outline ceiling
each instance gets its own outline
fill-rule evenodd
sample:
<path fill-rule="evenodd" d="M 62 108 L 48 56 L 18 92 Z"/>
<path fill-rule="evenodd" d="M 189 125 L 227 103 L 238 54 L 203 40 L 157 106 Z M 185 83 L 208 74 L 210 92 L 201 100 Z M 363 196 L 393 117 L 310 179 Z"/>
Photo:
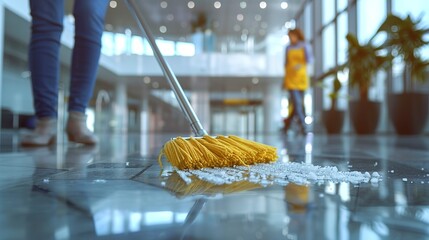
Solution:
<path fill-rule="evenodd" d="M 156 37 L 163 37 L 167 39 L 171 38 L 176 39 L 185 37 L 189 37 L 192 33 L 192 27 L 193 23 L 197 22 L 199 15 L 204 15 L 206 19 L 205 26 L 213 32 L 218 37 L 241 38 L 242 34 L 250 35 L 256 38 L 264 38 L 267 33 L 277 31 L 282 29 L 286 21 L 291 21 L 301 6 L 304 0 L 219 0 L 221 5 L 220 8 L 215 8 L 215 0 L 135 0 L 139 6 L 139 10 L 143 13 L 152 28 L 152 31 Z M 118 32 L 124 32 L 127 28 L 131 29 L 133 33 L 139 34 L 141 30 L 138 29 L 125 4 L 125 1 L 119 0 L 112 0 L 111 5 L 116 6 L 115 8 L 109 7 L 106 19 L 106 28 L 111 31 Z M 72 7 L 73 1 L 67 1 L 67 11 L 69 12 Z M 287 8 L 283 10 L 281 6 L 282 2 L 287 2 Z M 264 9 L 260 8 L 261 1 L 265 1 L 266 5 Z M 167 31 L 163 33 L 159 30 L 163 25 Z M 189 8 L 188 5 L 193 6 L 193 8 Z"/>

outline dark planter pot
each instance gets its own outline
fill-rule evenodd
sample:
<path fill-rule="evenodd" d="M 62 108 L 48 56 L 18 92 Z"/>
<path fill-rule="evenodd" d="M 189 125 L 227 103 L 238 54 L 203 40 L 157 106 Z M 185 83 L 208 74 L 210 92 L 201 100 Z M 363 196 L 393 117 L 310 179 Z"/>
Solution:
<path fill-rule="evenodd" d="M 357 134 L 374 134 L 378 126 L 380 115 L 380 108 L 381 104 L 379 102 L 367 101 L 351 101 L 349 107 L 350 105 L 350 113 L 352 124 Z"/>
<path fill-rule="evenodd" d="M 405 93 L 401 94 L 392 94 L 388 95 L 388 101 L 389 115 L 392 122 L 395 130 L 398 134 L 403 135 L 414 135 L 421 134 L 423 131 L 427 122 L 428 110 L 429 106 L 429 95 L 425 94 L 417 93 Z"/>
<path fill-rule="evenodd" d="M 344 122 L 344 111 L 332 110 L 328 110 L 323 112 L 323 121 L 328 134 L 337 134 L 341 133 L 343 128 Z"/>

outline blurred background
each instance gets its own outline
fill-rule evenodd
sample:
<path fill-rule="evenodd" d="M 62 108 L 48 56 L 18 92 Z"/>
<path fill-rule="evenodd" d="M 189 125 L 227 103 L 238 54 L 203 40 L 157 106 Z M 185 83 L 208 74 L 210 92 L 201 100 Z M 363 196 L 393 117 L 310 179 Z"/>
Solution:
<path fill-rule="evenodd" d="M 368 79 L 351 79 L 349 74 L 356 63 L 349 58 L 346 35 L 350 33 L 357 37 L 359 43 L 377 47 L 385 44 L 401 26 L 391 26 L 387 32 L 381 32 L 374 37 L 378 29 L 391 13 L 403 19 L 410 16 L 414 24 L 412 30 L 429 28 L 429 4 L 424 0 L 271 0 L 267 1 L 247 0 L 222 1 L 210 0 L 149 0 L 139 1 L 139 9 L 146 17 L 161 50 L 182 84 L 189 99 L 205 128 L 212 134 L 279 134 L 290 111 L 288 96 L 283 89 L 285 47 L 289 44 L 288 29 L 301 28 L 314 51 L 315 61 L 309 68 L 312 86 L 304 93 L 305 120 L 315 134 L 429 134 L 427 120 L 429 84 L 426 64 L 419 70 L 423 77 L 418 79 L 407 79 L 403 71 L 408 62 L 402 57 L 400 48 L 389 46 L 377 50 L 377 54 L 394 56 L 386 68 L 379 69 Z M 190 133 L 190 129 L 153 55 L 152 51 L 122 0 L 112 0 L 107 15 L 97 84 L 87 114 L 87 126 L 96 133 Z M 24 0 L 1 1 L 0 14 L 0 49 L 2 53 L 0 59 L 1 131 L 15 131 L 34 127 L 34 113 L 27 56 L 30 33 L 30 19 L 28 1 Z M 74 39 L 74 18 L 70 13 L 74 1 L 67 1 L 64 22 L 64 31 L 62 36 L 59 114 L 64 116 L 68 97 L 71 50 Z M 363 81 L 367 82 L 368 102 L 375 103 L 363 110 L 355 106 L 355 102 L 362 102 L 359 96 Z M 429 46 L 425 43 L 415 50 L 415 55 L 420 57 L 423 63 L 429 58 Z M 427 33 L 421 37 L 426 43 L 429 39 Z M 363 122 L 369 122 L 364 127 L 355 125 Z M 411 120 L 405 124 L 401 119 Z"/>

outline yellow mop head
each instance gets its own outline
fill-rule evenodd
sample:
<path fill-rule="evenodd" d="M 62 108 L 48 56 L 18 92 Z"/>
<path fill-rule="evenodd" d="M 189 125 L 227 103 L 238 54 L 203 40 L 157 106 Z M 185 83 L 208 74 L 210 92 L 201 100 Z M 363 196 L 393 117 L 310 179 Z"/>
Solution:
<path fill-rule="evenodd" d="M 233 136 L 221 136 L 213 137 L 206 135 L 200 138 L 192 138 L 186 139 L 179 137 L 171 140 L 165 144 L 158 158 L 159 163 L 162 167 L 161 157 L 165 155 L 167 159 L 172 165 L 180 170 L 189 169 L 195 169 L 219 167 L 231 167 L 241 165 L 246 166 L 259 163 L 269 163 L 274 162 L 278 159 L 276 148 L 271 146 Z"/>

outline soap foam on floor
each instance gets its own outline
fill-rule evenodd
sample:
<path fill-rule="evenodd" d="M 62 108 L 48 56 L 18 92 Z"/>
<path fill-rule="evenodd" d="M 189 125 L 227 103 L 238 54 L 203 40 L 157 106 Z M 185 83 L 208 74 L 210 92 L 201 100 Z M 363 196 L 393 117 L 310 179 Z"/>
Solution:
<path fill-rule="evenodd" d="M 320 184 L 326 182 L 348 182 L 353 184 L 366 183 L 370 182 L 374 185 L 383 179 L 376 171 L 372 175 L 367 172 L 364 173 L 356 171 L 339 171 L 337 167 L 333 166 L 316 166 L 311 164 L 290 162 L 286 163 L 282 162 L 277 162 L 272 164 L 259 164 L 248 167 L 242 166 L 219 168 L 207 168 L 196 170 L 177 170 L 177 172 L 186 183 L 190 185 L 192 176 L 196 177 L 204 181 L 218 185 L 227 184 L 231 184 L 235 182 L 244 181 L 260 184 L 265 186 L 274 184 L 284 186 L 291 182 L 296 184 L 305 185 L 315 183 Z"/>

